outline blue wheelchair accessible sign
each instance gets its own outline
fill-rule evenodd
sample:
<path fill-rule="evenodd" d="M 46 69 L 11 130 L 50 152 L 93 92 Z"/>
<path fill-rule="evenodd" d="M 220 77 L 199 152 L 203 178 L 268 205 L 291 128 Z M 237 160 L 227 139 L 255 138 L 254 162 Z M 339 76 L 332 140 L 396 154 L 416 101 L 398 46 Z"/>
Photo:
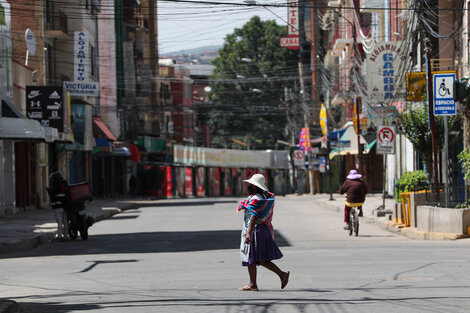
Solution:
<path fill-rule="evenodd" d="M 434 106 L 434 115 L 456 115 L 456 107 L 455 102 L 453 99 L 453 84 L 456 78 L 456 73 L 444 73 L 442 74 L 433 74 Z"/>

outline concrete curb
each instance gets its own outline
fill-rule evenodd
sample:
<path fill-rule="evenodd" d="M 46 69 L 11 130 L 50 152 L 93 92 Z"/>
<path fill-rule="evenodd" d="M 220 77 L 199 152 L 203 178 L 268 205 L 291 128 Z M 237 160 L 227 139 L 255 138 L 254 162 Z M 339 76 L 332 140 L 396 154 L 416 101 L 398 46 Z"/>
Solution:
<path fill-rule="evenodd" d="M 55 238 L 56 231 L 52 232 L 46 232 L 26 239 L 22 239 L 11 243 L 0 245 L 0 254 L 5 253 L 9 253 L 20 252 L 30 250 L 42 244 L 51 240 Z"/>
<path fill-rule="evenodd" d="M 29 238 L 20 239 L 16 241 L 9 243 L 0 245 L 0 254 L 22 252 L 26 251 L 31 250 L 41 245 L 54 239 L 58 231 L 54 230 L 55 231 L 48 231 L 35 235 L 34 235 Z M 98 214 L 89 213 L 94 219 L 95 223 L 104 220 L 108 219 L 115 215 L 124 211 L 134 209 L 138 207 L 138 204 L 130 204 L 122 208 L 117 208 L 107 209 L 106 211 L 102 211 Z"/>
<path fill-rule="evenodd" d="M 420 231 L 413 227 L 405 227 L 400 224 L 396 224 L 393 222 L 387 222 L 383 223 L 383 227 L 387 230 L 392 232 L 401 234 L 411 239 L 422 240 L 456 240 L 461 239 L 468 238 L 468 236 L 461 234 L 452 233 L 430 232 Z"/>

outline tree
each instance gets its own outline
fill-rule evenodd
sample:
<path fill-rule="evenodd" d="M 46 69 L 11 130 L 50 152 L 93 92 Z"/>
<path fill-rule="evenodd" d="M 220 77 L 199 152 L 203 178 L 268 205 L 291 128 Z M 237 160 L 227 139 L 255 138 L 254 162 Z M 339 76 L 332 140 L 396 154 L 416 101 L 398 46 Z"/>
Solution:
<path fill-rule="evenodd" d="M 431 178 L 433 174 L 431 169 L 432 169 L 433 152 L 432 145 L 432 138 L 429 124 L 428 105 L 422 105 L 417 107 L 409 109 L 401 114 L 399 119 L 405 135 L 410 141 L 416 151 L 424 161 L 428 174 Z M 442 117 L 435 117 L 435 127 L 437 150 L 441 151 L 444 144 L 444 121 Z M 452 118 L 449 119 L 449 124 L 451 128 L 458 121 L 458 118 Z"/>
<path fill-rule="evenodd" d="M 233 145 L 232 139 L 236 139 L 247 143 L 250 147 L 260 149 L 272 148 L 278 139 L 286 139 L 285 129 L 287 112 L 284 100 L 284 88 L 293 88 L 298 77 L 297 69 L 298 53 L 288 49 L 279 47 L 280 37 L 286 34 L 286 26 L 278 26 L 275 21 L 261 21 L 260 17 L 255 16 L 241 28 L 236 28 L 233 34 L 228 35 L 223 46 L 219 51 L 219 57 L 213 61 L 215 68 L 211 81 L 212 94 L 211 98 L 213 107 L 209 115 L 208 123 L 211 127 L 212 147 L 224 147 Z"/>

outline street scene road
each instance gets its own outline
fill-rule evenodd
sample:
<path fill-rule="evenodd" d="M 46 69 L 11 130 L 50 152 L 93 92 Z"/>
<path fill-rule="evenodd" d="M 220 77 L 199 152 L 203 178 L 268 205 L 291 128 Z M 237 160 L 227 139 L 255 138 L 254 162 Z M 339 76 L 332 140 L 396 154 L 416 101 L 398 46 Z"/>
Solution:
<path fill-rule="evenodd" d="M 470 304 L 469 257 L 470 240 L 444 241 L 427 241 L 415 240 L 384 230 L 368 216 L 361 218 L 359 237 L 350 236 L 343 229 L 343 214 L 307 197 L 291 196 L 277 197 L 273 222 L 276 240 L 285 257 L 275 263 L 282 269 L 291 272 L 289 284 L 282 290 L 277 276 L 263 268 L 258 270 L 258 292 L 242 292 L 237 289 L 248 283 L 248 271 L 241 266 L 238 249 L 243 216 L 235 211 L 240 198 L 171 199 L 156 201 L 135 209 L 125 211 L 92 226 L 88 241 L 50 242 L 29 251 L 0 255 L 0 297 L 16 301 L 25 312 L 212 312 L 455 312 L 467 312 Z"/>

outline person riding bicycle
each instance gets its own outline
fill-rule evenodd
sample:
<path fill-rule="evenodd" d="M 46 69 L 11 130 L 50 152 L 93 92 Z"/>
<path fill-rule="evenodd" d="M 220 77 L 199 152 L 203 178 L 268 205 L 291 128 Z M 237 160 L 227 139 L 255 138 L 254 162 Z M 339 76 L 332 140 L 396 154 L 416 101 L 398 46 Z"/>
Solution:
<path fill-rule="evenodd" d="M 349 219 L 349 214 L 352 207 L 358 207 L 359 211 L 359 216 L 363 216 L 362 207 L 363 203 L 365 202 L 365 198 L 367 193 L 367 187 L 360 174 L 355 170 L 351 170 L 348 175 L 346 180 L 341 187 L 339 191 L 341 195 L 346 193 L 345 205 L 344 212 L 344 221 L 347 225 L 343 228 L 346 230 L 350 230 Z"/>

